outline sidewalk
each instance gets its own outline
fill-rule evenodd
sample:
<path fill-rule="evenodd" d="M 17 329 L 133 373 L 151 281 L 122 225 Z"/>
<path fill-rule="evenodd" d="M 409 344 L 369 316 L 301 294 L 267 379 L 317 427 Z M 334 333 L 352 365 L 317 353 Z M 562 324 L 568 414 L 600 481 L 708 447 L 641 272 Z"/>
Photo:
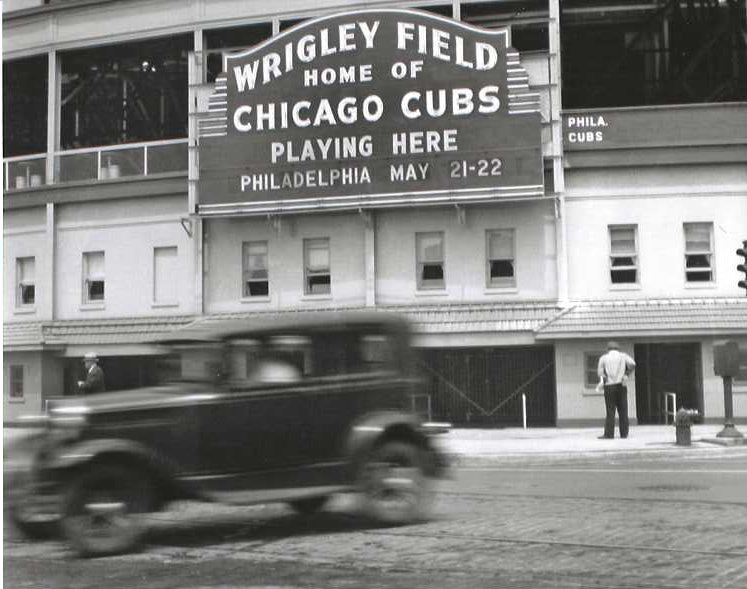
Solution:
<path fill-rule="evenodd" d="M 525 430 L 520 428 L 488 429 L 454 429 L 439 437 L 439 444 L 448 454 L 476 457 L 535 455 L 549 454 L 562 455 L 580 455 L 592 453 L 632 453 L 656 451 L 681 451 L 688 448 L 724 449 L 719 445 L 703 440 L 714 439 L 724 426 L 715 424 L 703 425 L 693 425 L 691 432 L 692 445 L 688 447 L 677 446 L 675 426 L 667 425 L 631 426 L 630 433 L 627 439 L 597 439 L 602 433 L 602 427 L 582 428 L 529 428 Z M 747 429 L 742 425 L 738 430 L 747 436 Z M 744 445 L 736 448 L 747 449 Z"/>

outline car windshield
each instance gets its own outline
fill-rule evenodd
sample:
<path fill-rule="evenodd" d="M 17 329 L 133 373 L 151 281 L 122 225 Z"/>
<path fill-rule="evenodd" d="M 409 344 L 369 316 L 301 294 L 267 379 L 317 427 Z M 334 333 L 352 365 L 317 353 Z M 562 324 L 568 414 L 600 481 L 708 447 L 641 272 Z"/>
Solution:
<path fill-rule="evenodd" d="M 226 369 L 224 359 L 223 346 L 219 344 L 210 342 L 197 342 L 193 343 L 174 345 L 158 364 L 157 373 L 157 381 L 162 384 L 172 382 L 218 382 L 224 379 L 226 375 Z"/>

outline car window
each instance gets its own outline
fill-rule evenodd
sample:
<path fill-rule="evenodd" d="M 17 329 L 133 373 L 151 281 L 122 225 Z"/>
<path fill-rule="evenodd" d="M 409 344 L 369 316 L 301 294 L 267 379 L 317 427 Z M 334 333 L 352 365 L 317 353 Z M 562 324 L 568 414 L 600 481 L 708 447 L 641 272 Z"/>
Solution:
<path fill-rule="evenodd" d="M 362 367 L 366 372 L 392 369 L 396 366 L 395 343 L 390 335 L 382 334 L 363 334 L 360 340 L 360 354 Z"/>

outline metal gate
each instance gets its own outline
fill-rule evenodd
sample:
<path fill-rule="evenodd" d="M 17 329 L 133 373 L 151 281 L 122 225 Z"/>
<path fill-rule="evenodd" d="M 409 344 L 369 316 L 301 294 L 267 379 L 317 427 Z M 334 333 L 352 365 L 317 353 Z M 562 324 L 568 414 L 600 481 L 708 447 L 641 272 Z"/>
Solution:
<path fill-rule="evenodd" d="M 430 395 L 433 419 L 448 421 L 457 426 L 522 426 L 522 394 L 526 395 L 527 411 L 527 425 L 532 426 L 554 426 L 556 418 L 555 400 L 556 396 L 554 360 L 554 350 L 552 346 L 533 346 L 529 347 L 428 349 L 421 350 L 421 372 L 426 382 L 426 392 Z"/>

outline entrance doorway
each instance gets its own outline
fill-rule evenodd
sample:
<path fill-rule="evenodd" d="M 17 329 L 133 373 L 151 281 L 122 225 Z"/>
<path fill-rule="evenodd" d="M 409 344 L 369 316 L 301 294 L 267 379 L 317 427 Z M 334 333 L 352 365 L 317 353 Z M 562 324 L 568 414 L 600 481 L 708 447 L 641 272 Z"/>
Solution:
<path fill-rule="evenodd" d="M 666 421 L 666 393 L 676 394 L 676 410 L 682 407 L 698 410 L 702 417 L 703 403 L 700 343 L 667 343 L 635 344 L 634 351 L 636 366 L 635 376 L 637 419 L 639 424 L 660 424 Z M 673 411 L 670 399 L 669 412 Z"/>

